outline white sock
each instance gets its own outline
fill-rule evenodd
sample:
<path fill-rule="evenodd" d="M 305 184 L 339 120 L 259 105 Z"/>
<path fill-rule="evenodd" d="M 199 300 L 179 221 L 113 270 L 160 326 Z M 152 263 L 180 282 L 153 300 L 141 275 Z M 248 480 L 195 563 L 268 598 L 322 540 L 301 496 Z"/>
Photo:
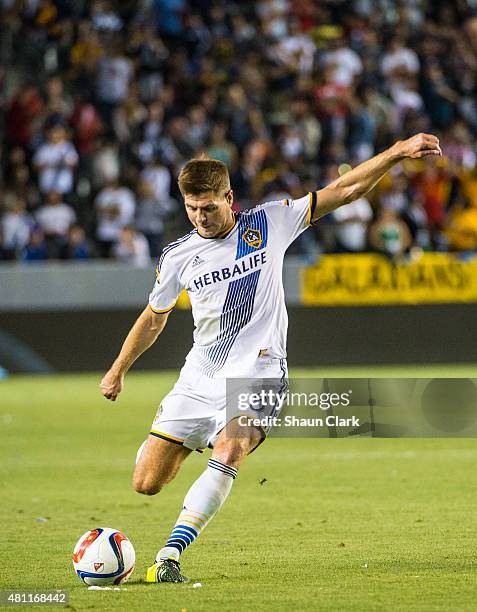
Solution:
<path fill-rule="evenodd" d="M 211 458 L 206 469 L 190 488 L 184 500 L 184 505 L 165 547 L 158 552 L 156 560 L 171 558 L 178 560 L 183 551 L 194 541 L 220 508 L 230 492 L 234 480 L 237 474 L 237 470 Z"/>

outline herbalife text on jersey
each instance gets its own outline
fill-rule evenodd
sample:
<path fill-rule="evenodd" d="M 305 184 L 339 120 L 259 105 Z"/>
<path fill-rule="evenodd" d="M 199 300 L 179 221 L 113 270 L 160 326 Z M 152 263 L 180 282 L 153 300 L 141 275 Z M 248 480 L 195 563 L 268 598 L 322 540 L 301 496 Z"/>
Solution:
<path fill-rule="evenodd" d="M 260 251 L 262 252 L 251 255 L 246 259 L 245 258 L 241 260 L 232 267 L 225 267 L 218 270 L 214 270 L 196 278 L 193 281 L 196 289 L 202 288 L 207 285 L 245 274 L 262 264 L 266 263 L 266 251 Z"/>

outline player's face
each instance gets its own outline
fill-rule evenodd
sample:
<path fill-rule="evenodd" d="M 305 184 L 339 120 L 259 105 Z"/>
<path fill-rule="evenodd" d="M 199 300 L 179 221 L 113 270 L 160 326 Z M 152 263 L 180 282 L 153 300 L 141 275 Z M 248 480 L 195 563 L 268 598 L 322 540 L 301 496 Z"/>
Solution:
<path fill-rule="evenodd" d="M 196 195 L 184 195 L 184 201 L 187 214 L 189 219 L 202 237 L 209 238 L 216 238 L 227 232 L 234 225 L 232 208 L 233 197 L 232 190 L 230 190 L 221 196 L 212 192 Z"/>

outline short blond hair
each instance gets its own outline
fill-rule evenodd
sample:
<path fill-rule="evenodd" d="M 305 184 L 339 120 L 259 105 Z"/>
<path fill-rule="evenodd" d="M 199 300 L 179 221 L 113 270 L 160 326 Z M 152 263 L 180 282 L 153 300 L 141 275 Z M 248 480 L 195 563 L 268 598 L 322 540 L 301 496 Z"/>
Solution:
<path fill-rule="evenodd" d="M 178 183 L 181 194 L 199 195 L 204 193 L 211 192 L 220 196 L 231 190 L 230 179 L 227 167 L 223 162 L 215 159 L 204 157 L 195 158 L 188 161 L 181 171 L 178 178 Z"/>

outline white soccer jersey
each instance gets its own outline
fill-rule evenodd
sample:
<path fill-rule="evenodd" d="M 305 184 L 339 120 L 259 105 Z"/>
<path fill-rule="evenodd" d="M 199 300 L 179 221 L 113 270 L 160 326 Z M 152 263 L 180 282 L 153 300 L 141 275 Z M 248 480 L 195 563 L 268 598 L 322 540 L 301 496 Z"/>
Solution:
<path fill-rule="evenodd" d="M 211 378 L 240 377 L 253 375 L 253 368 L 261 351 L 271 357 L 286 358 L 287 317 L 282 278 L 283 257 L 287 248 L 310 224 L 316 204 L 316 191 L 300 199 L 269 202 L 235 215 L 235 226 L 224 238 L 204 238 L 195 230 L 165 247 L 159 261 L 155 286 L 149 297 L 149 303 L 154 312 L 163 313 L 173 308 L 183 287 L 190 297 L 195 328 L 193 346 L 186 359 L 186 363 Z"/>

